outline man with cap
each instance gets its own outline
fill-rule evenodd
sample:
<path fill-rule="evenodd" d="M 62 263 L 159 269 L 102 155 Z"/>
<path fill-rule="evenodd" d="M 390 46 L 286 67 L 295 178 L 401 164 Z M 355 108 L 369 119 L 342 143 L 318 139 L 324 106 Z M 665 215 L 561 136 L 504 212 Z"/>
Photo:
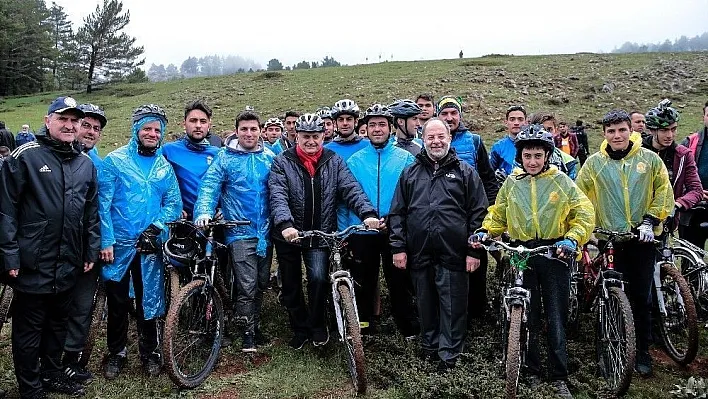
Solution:
<path fill-rule="evenodd" d="M 61 361 L 73 291 L 80 273 L 90 272 L 97 260 L 100 241 L 96 169 L 89 158 L 81 155 L 81 149 L 75 139 L 83 113 L 72 97 L 60 97 L 52 102 L 44 119 L 45 125 L 37 135 L 37 141 L 18 147 L 2 165 L 0 184 L 0 263 L 1 278 L 15 289 L 12 313 L 12 347 L 15 372 L 21 398 L 44 398 L 47 391 L 79 396 L 84 394 L 83 387 L 69 379 L 62 371 Z"/>
<path fill-rule="evenodd" d="M 104 371 L 106 379 L 116 379 L 126 363 L 128 334 L 128 314 L 131 302 L 130 293 L 131 281 L 135 296 L 139 351 L 145 374 L 153 378 L 160 373 L 161 365 L 157 319 L 165 313 L 164 272 L 161 248 L 168 229 L 166 224 L 177 219 L 183 208 L 178 182 L 172 167 L 162 155 L 160 146 L 168 120 L 162 108 L 152 103 L 134 109 L 132 116 L 132 137 L 128 144 L 108 154 L 104 160 L 99 181 L 101 232 L 101 246 L 100 257 L 103 262 L 102 277 L 105 283 L 107 300 L 107 344 L 108 356 Z"/>
<path fill-rule="evenodd" d="M 16 144 L 19 148 L 19 146 L 28 142 L 35 141 L 35 135 L 31 132 L 28 124 L 23 124 L 20 131 L 16 134 L 15 139 Z"/>
<path fill-rule="evenodd" d="M 462 118 L 462 111 L 460 99 L 450 96 L 443 96 L 437 106 L 439 118 L 448 124 L 452 135 L 451 147 L 454 148 L 460 160 L 466 162 L 476 170 L 483 184 L 489 205 L 494 203 L 499 187 L 494 171 L 491 166 L 488 154 L 480 135 L 472 132 L 463 125 Z M 470 280 L 469 289 L 469 312 L 471 318 L 478 318 L 483 316 L 487 308 L 486 285 L 486 279 L 488 259 L 488 252 L 482 252 L 479 269 L 469 275 Z"/>
<path fill-rule="evenodd" d="M 79 364 L 80 355 L 85 346 L 91 322 L 93 300 L 99 281 L 100 268 L 97 264 L 91 271 L 79 275 L 76 286 L 73 292 L 67 327 L 67 337 L 64 345 L 63 368 L 65 374 L 74 381 L 78 383 L 84 383 L 90 381 L 93 377 L 92 373 Z M 95 146 L 100 139 L 102 131 L 108 121 L 104 112 L 99 106 L 91 104 L 82 104 L 77 107 L 85 114 L 81 120 L 77 135 L 77 141 L 82 147 L 82 151 L 90 157 L 98 171 L 103 161 L 97 153 Z"/>

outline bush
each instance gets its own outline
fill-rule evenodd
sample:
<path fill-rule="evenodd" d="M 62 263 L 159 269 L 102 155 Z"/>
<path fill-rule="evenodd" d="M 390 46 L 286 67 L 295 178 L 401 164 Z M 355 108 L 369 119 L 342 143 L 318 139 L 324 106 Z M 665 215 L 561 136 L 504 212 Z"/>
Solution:
<path fill-rule="evenodd" d="M 673 385 L 677 388 L 669 393 L 679 398 L 708 398 L 708 383 L 702 378 L 690 377 L 687 382 L 687 385 L 683 387 L 679 385 Z"/>

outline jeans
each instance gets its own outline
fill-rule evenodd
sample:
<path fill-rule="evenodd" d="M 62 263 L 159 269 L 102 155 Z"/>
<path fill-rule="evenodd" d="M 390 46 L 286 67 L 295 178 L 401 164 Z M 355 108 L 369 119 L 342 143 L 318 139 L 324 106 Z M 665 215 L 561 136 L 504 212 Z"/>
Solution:
<path fill-rule="evenodd" d="M 84 273 L 80 273 L 77 279 L 77 283 L 72 295 L 72 299 L 67 326 L 67 335 L 64 350 L 68 352 L 80 353 L 84 348 L 91 323 L 92 311 L 94 297 L 99 283 L 100 275 L 100 264 L 96 263 L 90 272 Z"/>
<path fill-rule="evenodd" d="M 303 248 L 296 245 L 276 241 L 275 246 L 279 267 L 279 271 L 282 281 L 281 302 L 287 309 L 291 328 L 296 336 L 305 337 L 310 337 L 316 334 L 326 333 L 327 329 L 326 322 L 326 308 L 327 298 L 330 294 L 329 281 L 329 249 Z M 306 306 L 303 290 L 302 273 L 302 261 L 304 261 L 307 279 L 308 301 Z"/>
<path fill-rule="evenodd" d="M 530 258 L 528 264 L 529 268 L 524 271 L 524 288 L 529 289 L 531 297 L 530 307 L 528 317 L 529 337 L 526 364 L 532 374 L 540 375 L 541 369 L 540 348 L 539 341 L 542 323 L 541 316 L 542 304 L 547 320 L 547 336 L 549 371 L 549 376 L 552 381 L 559 380 L 566 380 L 568 372 L 567 368 L 568 358 L 566 344 L 566 330 L 570 285 L 570 269 L 568 265 L 558 260 L 550 259 L 540 256 Z"/>
<path fill-rule="evenodd" d="M 238 319 L 242 323 L 246 333 L 254 334 L 259 325 L 263 294 L 267 287 L 272 256 L 272 247 L 267 248 L 266 257 L 261 257 L 256 254 L 258 238 L 233 241 L 228 246 L 231 257 L 236 286 L 236 297 L 235 308 Z"/>
<path fill-rule="evenodd" d="M 421 346 L 424 352 L 437 352 L 441 360 L 453 365 L 463 350 L 467 327 L 467 303 L 469 279 L 466 271 L 453 271 L 437 265 L 418 269 L 411 269 L 410 273 L 418 300 L 421 334 Z"/>

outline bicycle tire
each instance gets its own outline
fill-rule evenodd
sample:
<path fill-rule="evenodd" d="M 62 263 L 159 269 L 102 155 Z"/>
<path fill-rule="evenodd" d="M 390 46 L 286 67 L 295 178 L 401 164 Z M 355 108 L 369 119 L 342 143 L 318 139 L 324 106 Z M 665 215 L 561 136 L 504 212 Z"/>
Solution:
<path fill-rule="evenodd" d="M 10 317 L 10 310 L 12 301 L 14 294 L 12 287 L 6 284 L 0 284 L 0 288 L 3 290 L 0 293 L 0 330 Z"/>
<path fill-rule="evenodd" d="M 597 362 L 600 373 L 607 383 L 610 390 L 616 395 L 622 395 L 627 392 L 630 386 L 636 358 L 636 342 L 633 317 L 629 301 L 624 291 L 617 287 L 609 287 L 608 296 L 605 300 L 601 295 L 596 311 L 596 350 Z M 617 361 L 609 362 L 604 359 L 604 353 L 620 352 Z M 619 325 L 623 331 L 616 330 L 618 337 L 608 335 L 614 331 L 604 326 Z M 608 317 L 611 313 L 616 322 L 608 321 Z M 617 370 L 608 370 L 608 366 L 616 366 Z M 617 346 L 616 350 L 609 349 L 610 344 Z"/>
<path fill-rule="evenodd" d="M 88 365 L 94 349 L 96 340 L 100 336 L 103 317 L 106 306 L 106 293 L 104 284 L 99 280 L 94 296 L 92 313 L 91 314 L 91 322 L 84 347 L 84 348 L 80 355 L 78 363 L 82 367 L 86 368 Z"/>
<path fill-rule="evenodd" d="M 522 346 L 521 337 L 522 339 L 523 310 L 523 306 L 513 306 L 511 312 L 506 352 L 506 362 L 505 397 L 508 399 L 515 399 L 517 391 L 522 360 Z"/>
<path fill-rule="evenodd" d="M 199 386 L 210 374 L 218 360 L 223 335 L 224 317 L 223 305 L 218 291 L 204 286 L 207 283 L 203 280 L 195 280 L 183 287 L 175 299 L 174 305 L 170 309 L 165 323 L 164 334 L 164 347 L 165 359 L 168 365 L 167 369 L 170 379 L 178 386 L 182 388 L 193 388 Z M 194 335 L 195 327 L 199 328 L 203 322 L 207 321 L 206 329 L 214 328 L 213 331 L 198 332 L 197 335 L 207 335 L 206 339 L 199 336 L 194 343 L 202 341 L 208 345 L 204 347 L 208 352 L 206 358 L 195 372 L 186 373 L 179 362 L 181 356 L 189 349 L 190 345 L 182 351 L 175 347 L 175 340 L 180 338 L 181 321 L 187 324 L 187 335 Z M 189 307 L 193 308 L 191 314 Z M 207 320 L 201 316 L 207 316 Z M 216 321 L 212 325 L 210 321 Z M 213 338 L 210 342 L 208 338 Z"/>
<path fill-rule="evenodd" d="M 700 290 L 703 283 L 699 280 L 703 277 L 698 273 L 691 273 L 697 266 L 692 257 L 681 250 L 676 249 L 674 253 L 675 263 L 682 273 L 688 273 L 690 274 L 683 274 L 688 284 L 694 299 L 694 303 L 697 313 L 697 317 L 701 320 L 708 318 L 708 294 L 699 295 Z"/>
<path fill-rule="evenodd" d="M 347 336 L 343 338 L 347 351 L 347 358 L 349 369 L 356 392 L 362 394 L 366 392 L 367 384 L 364 349 L 361 337 L 360 327 L 355 310 L 351 292 L 348 285 L 340 284 L 337 288 L 339 295 L 340 308 L 343 314 L 342 320 L 344 324 L 344 331 Z"/>
<path fill-rule="evenodd" d="M 679 365 L 684 366 L 689 364 L 695 359 L 698 349 L 698 334 L 697 315 L 693 296 L 688 284 L 679 271 L 670 263 L 662 263 L 660 271 L 660 279 L 667 309 L 673 312 L 666 317 L 656 310 L 658 327 L 664 350 L 667 355 Z M 683 304 L 682 309 L 677 309 L 682 306 L 676 300 L 676 294 L 682 298 Z M 666 299 L 673 292 L 674 303 L 670 304 Z M 682 334 L 685 338 L 685 345 L 680 344 Z M 673 283 L 664 283 L 665 279 L 671 279 Z M 670 324 L 677 325 L 673 329 Z"/>
<path fill-rule="evenodd" d="M 168 278 L 169 290 L 166 292 L 169 292 L 169 296 L 167 305 L 168 313 L 170 308 L 170 307 L 176 298 L 180 291 L 181 286 L 180 283 L 180 276 L 179 272 L 176 268 L 172 267 L 167 267 L 168 274 Z"/>

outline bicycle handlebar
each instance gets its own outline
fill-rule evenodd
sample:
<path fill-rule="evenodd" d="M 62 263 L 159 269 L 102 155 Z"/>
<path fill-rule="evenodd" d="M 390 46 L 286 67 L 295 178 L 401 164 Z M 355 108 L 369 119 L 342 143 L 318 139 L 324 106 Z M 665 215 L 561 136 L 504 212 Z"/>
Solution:
<path fill-rule="evenodd" d="M 370 229 L 362 224 L 351 226 L 340 232 L 327 233 L 319 230 L 301 231 L 298 232 L 298 239 L 313 237 L 318 237 L 331 240 L 344 240 L 350 235 L 356 232 L 370 231 L 371 232 L 379 232 L 379 230 L 374 229 Z"/>
<path fill-rule="evenodd" d="M 251 224 L 251 221 L 243 220 L 213 220 L 206 224 L 205 227 L 210 228 L 221 226 L 226 227 L 233 227 L 249 225 Z M 180 219 L 175 221 L 166 223 L 170 227 L 180 225 L 187 225 L 195 228 L 199 228 L 193 222 L 186 219 Z"/>
<path fill-rule="evenodd" d="M 595 233 L 607 236 L 609 240 L 613 241 L 619 238 L 637 238 L 636 234 L 632 232 L 620 232 L 604 229 L 597 226 L 592 232 Z"/>
<path fill-rule="evenodd" d="M 540 246 L 535 248 L 527 248 L 521 245 L 514 247 L 502 241 L 491 240 L 481 244 L 488 251 L 494 251 L 499 249 L 496 247 L 500 247 L 508 251 L 515 252 L 521 255 L 524 254 L 534 255 L 551 252 L 557 248 L 557 246 L 553 245 Z"/>

